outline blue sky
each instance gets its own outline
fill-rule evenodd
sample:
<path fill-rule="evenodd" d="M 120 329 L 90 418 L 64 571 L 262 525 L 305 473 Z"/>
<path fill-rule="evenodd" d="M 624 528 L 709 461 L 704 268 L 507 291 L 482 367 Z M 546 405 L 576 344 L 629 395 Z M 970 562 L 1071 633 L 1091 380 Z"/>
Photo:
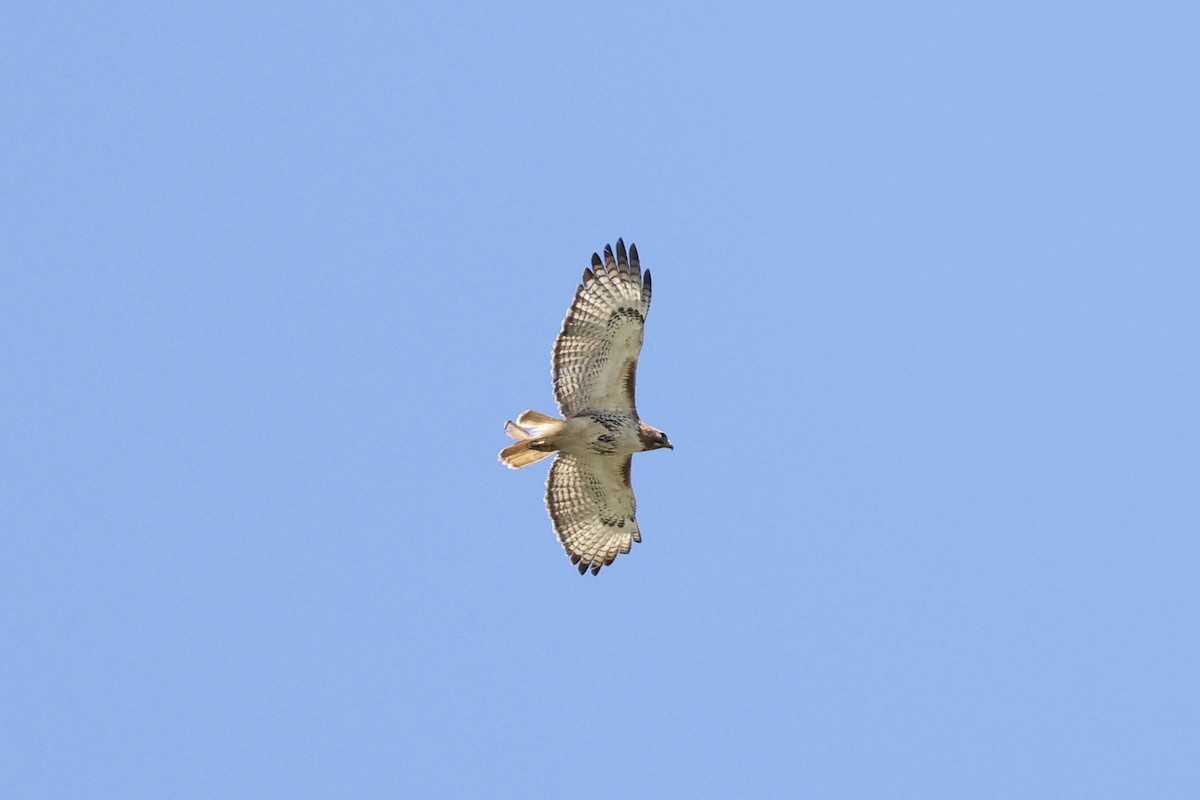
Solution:
<path fill-rule="evenodd" d="M 1200 490 L 1200 16 L 1194 3 L 959 4 L 439 4 L 14 4 L 1 14 L 0 377 L 0 625 L 0 795 L 10 798 L 417 797 L 1195 797 L 1200 791 Z M 496 462 L 504 421 L 527 407 L 550 412 L 549 347 L 589 255 L 619 237 L 636 243 L 656 285 L 638 382 L 639 409 L 677 448 L 636 457 L 633 473 L 645 541 L 595 578 L 576 574 L 556 543 L 542 505 L 544 466 L 511 473 Z"/>

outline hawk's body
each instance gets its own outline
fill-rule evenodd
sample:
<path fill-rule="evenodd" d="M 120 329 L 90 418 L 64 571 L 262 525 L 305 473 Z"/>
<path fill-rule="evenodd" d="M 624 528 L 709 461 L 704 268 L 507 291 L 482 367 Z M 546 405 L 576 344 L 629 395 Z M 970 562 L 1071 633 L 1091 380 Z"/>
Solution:
<path fill-rule="evenodd" d="M 639 421 L 634 399 L 636 370 L 651 293 L 650 272 L 642 273 L 634 245 L 627 253 L 620 239 L 615 252 L 606 246 L 603 260 L 594 253 L 553 347 L 552 370 L 555 395 L 563 420 L 528 410 L 504 426 L 509 436 L 519 441 L 501 451 L 500 461 L 513 468 L 524 467 L 558 451 L 547 481 L 546 504 L 560 542 L 581 574 L 590 569 L 594 575 L 641 539 L 630 475 L 632 453 L 671 446 L 664 433 Z"/>

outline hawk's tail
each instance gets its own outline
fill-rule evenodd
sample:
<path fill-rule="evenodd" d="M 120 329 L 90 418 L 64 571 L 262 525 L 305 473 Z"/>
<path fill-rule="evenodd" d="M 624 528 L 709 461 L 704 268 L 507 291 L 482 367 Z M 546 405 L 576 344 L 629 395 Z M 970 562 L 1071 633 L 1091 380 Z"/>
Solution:
<path fill-rule="evenodd" d="M 502 450 L 499 455 L 500 461 L 510 468 L 517 469 L 533 464 L 552 454 L 556 448 L 546 446 L 544 437 L 557 431 L 562 421 L 535 411 L 527 411 L 519 415 L 517 424 L 509 420 L 505 426 L 505 433 L 518 441 Z"/>

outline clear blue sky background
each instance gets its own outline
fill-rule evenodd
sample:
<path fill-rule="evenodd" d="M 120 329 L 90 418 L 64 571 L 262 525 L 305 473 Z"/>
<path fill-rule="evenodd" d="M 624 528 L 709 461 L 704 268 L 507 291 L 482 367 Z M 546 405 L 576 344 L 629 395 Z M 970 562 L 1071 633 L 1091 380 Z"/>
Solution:
<path fill-rule="evenodd" d="M 0 17 L 0 338 L 0 543 L 0 795 L 6 798 L 465 797 L 1200 797 L 1200 14 L 1195 3 L 870 4 L 410 4 L 10 4 Z M 504 420 L 528 407 L 552 412 L 548 350 L 589 254 L 620 236 L 637 243 L 657 289 L 638 381 L 640 410 L 677 448 L 638 457 L 633 471 L 645 541 L 596 578 L 578 576 L 556 543 L 542 505 L 544 465 L 514 473 L 497 464 Z"/>

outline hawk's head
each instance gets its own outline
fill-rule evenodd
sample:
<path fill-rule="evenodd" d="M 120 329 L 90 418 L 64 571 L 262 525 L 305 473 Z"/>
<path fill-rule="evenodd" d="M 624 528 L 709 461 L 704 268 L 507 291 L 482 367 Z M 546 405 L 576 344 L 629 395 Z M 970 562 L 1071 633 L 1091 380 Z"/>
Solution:
<path fill-rule="evenodd" d="M 649 450 L 665 448 L 673 449 L 673 445 L 670 442 L 666 434 L 662 431 L 642 423 L 639 429 L 639 438 L 643 445 L 645 450 Z"/>

